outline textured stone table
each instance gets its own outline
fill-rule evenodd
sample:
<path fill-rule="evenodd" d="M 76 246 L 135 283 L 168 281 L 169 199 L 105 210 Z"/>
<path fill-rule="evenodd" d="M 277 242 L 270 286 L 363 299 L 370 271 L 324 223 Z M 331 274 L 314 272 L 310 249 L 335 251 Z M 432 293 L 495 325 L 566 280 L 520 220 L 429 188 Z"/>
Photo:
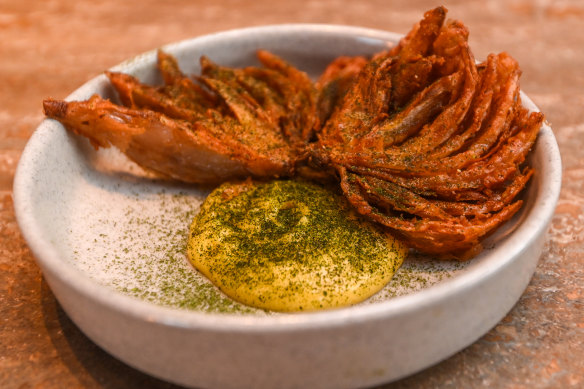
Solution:
<path fill-rule="evenodd" d="M 0 1 L 0 388 L 175 388 L 130 368 L 103 352 L 82 334 L 62 311 L 45 282 L 16 224 L 11 194 L 13 177 L 20 154 L 37 124 L 42 120 L 41 101 L 46 97 L 62 98 L 82 83 L 122 60 L 169 42 L 226 29 L 256 25 L 292 22 L 308 22 L 356 25 L 405 32 L 435 3 L 426 1 L 381 1 L 303 0 L 294 2 L 217 0 L 213 1 L 69 1 Z M 482 387 L 547 388 L 584 387 L 584 276 L 584 1 L 481 0 L 444 2 L 450 11 L 449 16 L 463 21 L 471 30 L 470 42 L 476 57 L 481 60 L 490 52 L 509 51 L 523 67 L 522 88 L 546 114 L 559 142 L 564 166 L 564 182 L 561 197 L 540 263 L 529 286 L 513 310 L 492 330 L 473 345 L 435 366 L 402 381 L 386 385 L 390 388 Z"/>

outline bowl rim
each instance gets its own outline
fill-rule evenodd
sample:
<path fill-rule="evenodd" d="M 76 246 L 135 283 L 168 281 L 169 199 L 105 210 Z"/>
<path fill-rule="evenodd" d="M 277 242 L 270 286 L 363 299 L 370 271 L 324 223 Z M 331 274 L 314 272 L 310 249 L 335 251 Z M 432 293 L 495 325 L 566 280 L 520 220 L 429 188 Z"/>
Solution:
<path fill-rule="evenodd" d="M 44 238 L 42 229 L 34 220 L 31 190 L 34 185 L 35 153 L 46 146 L 42 141 L 43 137 L 50 137 L 55 128 L 51 119 L 43 119 L 29 140 L 21 156 L 15 175 L 13 190 L 14 209 L 20 229 L 27 243 L 43 271 L 47 271 L 82 295 L 114 310 L 137 319 L 183 329 L 202 329 L 220 332 L 285 332 L 321 328 L 330 328 L 360 323 L 372 320 L 383 320 L 424 309 L 446 300 L 497 274 L 528 245 L 545 232 L 554 213 L 561 186 L 561 160 L 558 146 L 550 126 L 546 122 L 542 125 L 538 139 L 538 146 L 545 152 L 546 164 L 542 168 L 545 172 L 539 175 L 539 187 L 545 194 L 539 193 L 531 209 L 513 233 L 491 250 L 504 253 L 468 270 L 461 274 L 420 291 L 381 302 L 322 311 L 271 315 L 248 315 L 221 313 L 209 313 L 162 306 L 123 294 L 99 283 L 61 258 L 49 239 Z M 228 39 L 241 35 L 276 33 L 284 35 L 292 33 L 325 34 L 381 39 L 395 43 L 404 35 L 370 28 L 327 24 L 280 24 L 229 30 L 183 40 L 165 45 L 160 48 L 172 50 L 198 42 Z M 124 69 L 142 57 L 155 56 L 157 48 L 138 55 L 115 66 L 111 69 Z M 74 91 L 68 98 L 72 98 L 84 88 L 90 88 L 102 75 L 90 79 Z M 538 107 L 521 91 L 524 106 L 538 112 Z"/>

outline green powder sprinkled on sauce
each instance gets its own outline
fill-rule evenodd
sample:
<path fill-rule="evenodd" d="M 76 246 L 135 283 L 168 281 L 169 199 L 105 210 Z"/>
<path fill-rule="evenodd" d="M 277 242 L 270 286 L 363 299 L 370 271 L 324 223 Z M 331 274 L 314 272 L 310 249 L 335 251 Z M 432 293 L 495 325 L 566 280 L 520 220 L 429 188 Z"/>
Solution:
<path fill-rule="evenodd" d="M 351 305 L 365 300 L 383 288 L 402 263 L 408 249 L 402 243 L 359 216 L 342 196 L 323 186 L 301 180 L 276 180 L 267 182 L 226 183 L 211 193 L 192 223 L 188 255 L 195 266 L 227 294 L 237 300 L 253 306 L 280 311 L 301 311 L 332 308 Z"/>

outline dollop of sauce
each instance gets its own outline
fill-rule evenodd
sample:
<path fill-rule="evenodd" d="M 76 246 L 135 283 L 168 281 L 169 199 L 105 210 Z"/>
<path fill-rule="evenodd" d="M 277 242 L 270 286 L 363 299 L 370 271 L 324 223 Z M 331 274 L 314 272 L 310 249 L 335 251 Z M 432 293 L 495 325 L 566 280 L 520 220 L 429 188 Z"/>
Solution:
<path fill-rule="evenodd" d="M 362 219 L 350 209 L 343 197 L 314 183 L 292 180 L 281 180 L 265 183 L 226 183 L 214 190 L 206 199 L 191 225 L 188 246 L 188 256 L 193 265 L 229 297 L 244 304 L 268 310 L 281 311 L 307 311 L 352 305 L 368 298 L 384 287 L 403 262 L 408 249 L 400 242 Z"/>

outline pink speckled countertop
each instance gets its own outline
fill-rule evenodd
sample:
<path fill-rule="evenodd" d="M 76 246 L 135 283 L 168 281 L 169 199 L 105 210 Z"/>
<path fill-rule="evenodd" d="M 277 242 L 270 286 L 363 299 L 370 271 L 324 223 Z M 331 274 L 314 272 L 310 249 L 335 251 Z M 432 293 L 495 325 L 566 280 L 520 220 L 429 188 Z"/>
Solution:
<path fill-rule="evenodd" d="M 78 86 L 107 68 L 137 54 L 170 42 L 221 30 L 256 25 L 297 22 L 348 24 L 404 32 L 428 9 L 440 4 L 421 0 L 378 1 L 302 0 L 296 2 L 217 0 L 212 2 L 178 0 L 168 1 L 68 1 L 64 0 L 11 2 L 0 0 L 0 376 L 0 388 L 177 388 L 127 367 L 98 348 L 79 331 L 62 310 L 45 282 L 16 224 L 12 199 L 12 180 L 21 153 L 28 139 L 42 118 L 41 101 L 48 96 L 62 98 Z M 443 1 L 450 11 L 449 16 L 463 21 L 471 31 L 470 41 L 476 58 L 482 59 L 490 52 L 508 51 L 519 61 L 523 70 L 522 88 L 545 113 L 555 132 L 561 151 L 564 168 L 562 193 L 543 253 L 532 281 L 515 307 L 495 328 L 471 346 L 435 366 L 404 380 L 384 386 L 388 388 L 462 388 L 485 387 L 510 388 L 584 388 L 584 70 L 584 1 L 560 1 L 496 0 L 464 1 Z"/>

